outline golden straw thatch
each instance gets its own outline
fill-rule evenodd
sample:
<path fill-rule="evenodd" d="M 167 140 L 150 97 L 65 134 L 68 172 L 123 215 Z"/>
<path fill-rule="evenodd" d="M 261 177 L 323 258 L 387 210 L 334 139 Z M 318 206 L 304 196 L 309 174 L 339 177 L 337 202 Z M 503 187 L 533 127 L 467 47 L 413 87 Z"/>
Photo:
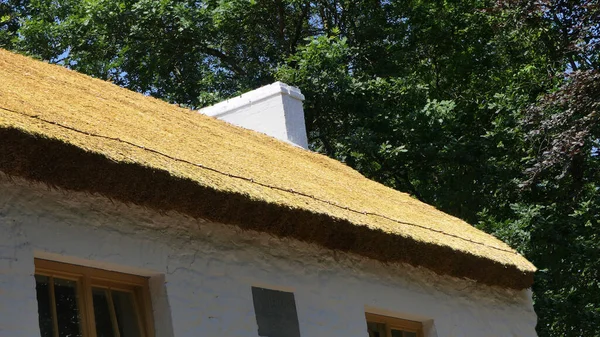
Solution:
<path fill-rule="evenodd" d="M 66 69 L 0 50 L 0 171 L 66 189 L 96 193 L 163 211 L 172 210 L 193 216 L 319 244 L 332 249 L 348 251 L 386 262 L 403 262 L 428 268 L 442 274 L 475 279 L 486 284 L 519 289 L 531 287 L 535 267 L 506 244 L 460 220 L 399 192 L 367 179 L 342 163 L 271 138 L 119 87 Z"/>

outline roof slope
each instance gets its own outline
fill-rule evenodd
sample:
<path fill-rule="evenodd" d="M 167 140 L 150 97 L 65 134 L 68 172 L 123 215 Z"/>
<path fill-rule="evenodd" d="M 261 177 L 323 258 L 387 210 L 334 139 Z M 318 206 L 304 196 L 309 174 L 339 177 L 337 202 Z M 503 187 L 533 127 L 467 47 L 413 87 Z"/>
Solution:
<path fill-rule="evenodd" d="M 191 215 L 320 244 L 330 248 L 350 251 L 386 262 L 405 262 L 426 267 L 440 273 L 469 278 L 488 284 L 520 289 L 531 286 L 535 267 L 506 244 L 460 220 L 399 192 L 372 181 L 339 162 L 268 137 L 119 87 L 66 69 L 0 50 L 0 171 L 69 189 L 93 192 L 160 210 L 175 210 Z"/>

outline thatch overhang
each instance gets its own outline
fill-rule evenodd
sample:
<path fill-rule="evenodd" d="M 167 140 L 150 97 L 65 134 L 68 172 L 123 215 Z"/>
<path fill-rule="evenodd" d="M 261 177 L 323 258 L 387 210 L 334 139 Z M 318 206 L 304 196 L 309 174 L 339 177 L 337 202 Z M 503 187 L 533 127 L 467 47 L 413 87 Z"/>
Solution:
<path fill-rule="evenodd" d="M 402 193 L 367 179 L 342 163 L 271 138 L 119 87 L 66 69 L 0 50 L 0 171 L 67 190 L 88 192 L 162 211 L 177 211 L 191 216 L 318 244 L 331 249 L 351 252 L 385 262 L 401 262 L 430 269 L 438 273 L 476 280 L 485 284 L 517 289 L 529 288 L 533 282 L 534 266 L 506 244 L 460 220 Z"/>

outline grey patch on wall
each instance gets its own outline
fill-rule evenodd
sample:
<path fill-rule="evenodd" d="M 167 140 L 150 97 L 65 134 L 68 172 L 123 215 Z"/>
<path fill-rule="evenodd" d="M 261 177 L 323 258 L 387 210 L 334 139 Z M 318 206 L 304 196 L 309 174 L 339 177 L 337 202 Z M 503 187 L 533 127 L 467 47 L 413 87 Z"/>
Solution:
<path fill-rule="evenodd" d="M 258 335 L 265 337 L 300 337 L 300 332 L 294 293 L 256 287 L 252 287 L 253 302 L 258 326 Z"/>

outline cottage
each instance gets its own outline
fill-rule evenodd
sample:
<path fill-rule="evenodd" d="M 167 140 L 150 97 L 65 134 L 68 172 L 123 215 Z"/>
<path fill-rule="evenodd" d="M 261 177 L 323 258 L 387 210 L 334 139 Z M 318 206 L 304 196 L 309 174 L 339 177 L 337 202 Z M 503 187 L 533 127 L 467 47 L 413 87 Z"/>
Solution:
<path fill-rule="evenodd" d="M 0 336 L 85 337 L 211 336 L 332 337 L 535 336 L 536 319 L 530 293 L 535 267 L 506 244 L 435 208 L 369 180 L 343 164 L 307 150 L 302 113 L 302 94 L 279 82 L 201 111 L 190 111 L 66 69 L 0 50 Z"/>

